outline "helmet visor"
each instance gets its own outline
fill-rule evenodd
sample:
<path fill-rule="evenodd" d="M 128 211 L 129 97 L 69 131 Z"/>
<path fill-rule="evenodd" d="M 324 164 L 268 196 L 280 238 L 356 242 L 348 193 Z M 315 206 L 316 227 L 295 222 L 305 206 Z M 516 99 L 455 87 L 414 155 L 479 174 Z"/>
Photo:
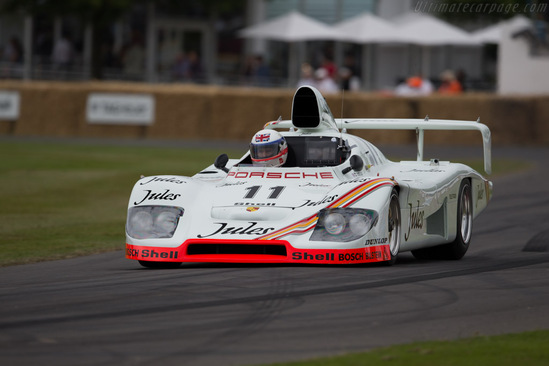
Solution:
<path fill-rule="evenodd" d="M 272 158 L 278 155 L 280 146 L 280 140 L 262 144 L 251 144 L 250 148 L 250 152 L 251 156 L 254 160 L 263 160 Z"/>

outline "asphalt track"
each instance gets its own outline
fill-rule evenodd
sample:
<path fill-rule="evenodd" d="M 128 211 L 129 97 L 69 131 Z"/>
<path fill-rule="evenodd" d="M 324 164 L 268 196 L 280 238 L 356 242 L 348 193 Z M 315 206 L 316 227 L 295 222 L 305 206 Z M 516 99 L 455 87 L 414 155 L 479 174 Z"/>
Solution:
<path fill-rule="evenodd" d="M 335 266 L 225 265 L 190 264 L 175 270 L 148 270 L 125 258 L 122 251 L 67 260 L 0 268 L 0 365 L 248 365 L 293 360 L 367 350 L 377 347 L 416 341 L 508 333 L 549 328 L 549 187 L 549 149 L 494 149 L 494 157 L 530 159 L 539 165 L 527 172 L 494 179 L 494 197 L 486 211 L 475 221 L 472 246 L 461 261 L 418 261 L 405 252 L 394 266 Z"/>

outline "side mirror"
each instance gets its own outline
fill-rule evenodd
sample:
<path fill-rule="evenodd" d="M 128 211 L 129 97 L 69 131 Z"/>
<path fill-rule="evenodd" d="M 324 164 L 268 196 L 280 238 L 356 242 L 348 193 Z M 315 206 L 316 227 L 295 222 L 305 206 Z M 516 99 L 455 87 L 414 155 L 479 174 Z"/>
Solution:
<path fill-rule="evenodd" d="M 217 168 L 227 173 L 230 171 L 226 167 L 227 164 L 229 159 L 227 154 L 220 154 L 215 160 L 214 165 Z"/>
<path fill-rule="evenodd" d="M 359 171 L 363 169 L 364 165 L 364 163 L 361 157 L 357 155 L 353 155 L 350 159 L 350 166 L 342 170 L 342 174 L 346 174 L 352 170 L 357 171 Z"/>

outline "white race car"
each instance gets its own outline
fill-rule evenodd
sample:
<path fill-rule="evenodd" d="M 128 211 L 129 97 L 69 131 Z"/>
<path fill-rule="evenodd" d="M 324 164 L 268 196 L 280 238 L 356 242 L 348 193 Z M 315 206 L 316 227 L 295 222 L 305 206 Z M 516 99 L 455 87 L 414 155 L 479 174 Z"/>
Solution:
<path fill-rule="evenodd" d="M 486 207 L 492 192 L 492 183 L 467 165 L 434 159 L 423 161 L 423 135 L 425 130 L 479 130 L 483 136 L 485 172 L 491 174 L 491 139 L 488 127 L 478 122 L 440 120 L 398 119 L 334 119 L 323 96 L 314 87 L 302 86 L 294 95 L 291 120 L 268 122 L 264 128 L 282 135 L 287 145 L 287 158 L 282 166 L 256 166 L 249 150 L 241 159 L 230 159 L 224 154 L 218 157 L 215 163 L 191 177 L 172 175 L 151 176 L 142 178 L 136 183 L 130 196 L 126 227 L 126 257 L 151 268 L 173 268 L 184 262 L 347 264 L 374 262 L 394 263 L 399 252 L 411 251 L 416 258 L 461 259 L 471 243 L 473 219 Z M 416 131 L 418 144 L 417 161 L 391 162 L 368 141 L 347 133 L 351 129 L 410 129 Z M 257 137 L 257 141 L 270 138 L 268 132 Z"/>

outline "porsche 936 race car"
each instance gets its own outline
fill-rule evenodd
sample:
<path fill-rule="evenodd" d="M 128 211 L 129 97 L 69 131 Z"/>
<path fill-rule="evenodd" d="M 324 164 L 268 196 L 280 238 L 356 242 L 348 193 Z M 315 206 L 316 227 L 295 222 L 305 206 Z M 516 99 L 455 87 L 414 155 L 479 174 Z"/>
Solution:
<path fill-rule="evenodd" d="M 491 196 L 493 184 L 467 165 L 434 159 L 423 161 L 423 138 L 425 130 L 479 130 L 483 139 L 485 172 L 491 174 L 491 139 L 488 127 L 478 122 L 443 120 L 399 119 L 335 119 L 321 93 L 313 87 L 303 85 L 294 95 L 291 120 L 270 122 L 264 126 L 269 131 L 279 131 L 287 143 L 287 157 L 283 165 L 278 167 L 254 166 L 249 151 L 239 159 L 230 159 L 223 153 L 214 163 L 191 177 L 172 175 L 146 176 L 136 182 L 130 197 L 126 225 L 126 257 L 150 268 L 175 268 L 184 262 L 267 263 L 350 264 L 373 262 L 394 263 L 399 252 L 411 251 L 416 258 L 461 259 L 468 249 L 472 236 L 473 219 L 484 210 Z M 391 162 L 370 142 L 348 133 L 350 129 L 407 129 L 416 131 L 418 144 L 417 161 Z M 268 138 L 268 132 L 258 138 Z"/>

